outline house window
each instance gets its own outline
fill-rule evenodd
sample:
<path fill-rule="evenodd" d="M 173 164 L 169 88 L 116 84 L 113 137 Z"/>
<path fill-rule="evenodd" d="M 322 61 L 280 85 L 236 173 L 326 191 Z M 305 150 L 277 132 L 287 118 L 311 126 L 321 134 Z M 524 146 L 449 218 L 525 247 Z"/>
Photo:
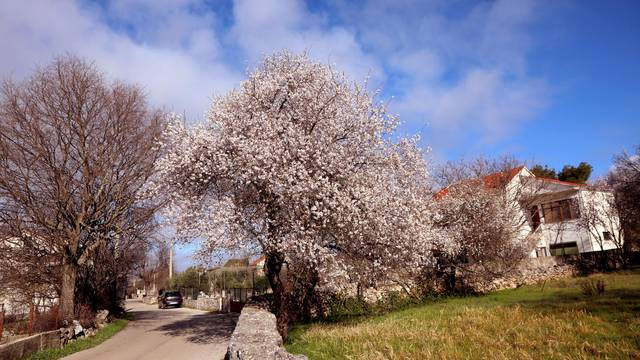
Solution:
<path fill-rule="evenodd" d="M 531 226 L 533 230 L 535 230 L 539 227 L 541 223 L 540 214 L 537 207 L 533 207 L 529 210 L 530 212 Z"/>
<path fill-rule="evenodd" d="M 605 231 L 604 230 L 603 235 L 604 240 L 611 240 L 613 239 L 612 236 L 611 232 L 607 231 Z"/>
<path fill-rule="evenodd" d="M 571 255 L 580 253 L 576 242 L 568 242 L 566 243 L 551 244 L 549 247 L 551 256 Z"/>
<path fill-rule="evenodd" d="M 546 247 L 537 247 L 536 250 L 536 257 L 546 257 L 547 255 L 547 251 Z"/>
<path fill-rule="evenodd" d="M 579 208 L 575 199 L 566 199 L 564 200 L 556 201 L 544 204 L 542 204 L 544 219 L 545 223 L 553 223 L 576 219 L 580 217 L 580 213 Z"/>

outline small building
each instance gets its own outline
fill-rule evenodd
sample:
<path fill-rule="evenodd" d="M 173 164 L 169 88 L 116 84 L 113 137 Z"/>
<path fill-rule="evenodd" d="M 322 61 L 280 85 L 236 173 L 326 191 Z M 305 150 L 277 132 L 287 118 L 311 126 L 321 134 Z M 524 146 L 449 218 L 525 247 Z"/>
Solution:
<path fill-rule="evenodd" d="M 250 267 L 254 268 L 262 274 L 264 273 L 265 261 L 266 259 L 264 255 L 261 256 L 252 262 L 251 261 Z"/>
<path fill-rule="evenodd" d="M 620 222 L 615 207 L 613 193 L 592 188 L 588 185 L 545 178 L 535 176 L 528 168 L 523 166 L 504 172 L 491 174 L 475 181 L 486 188 L 504 187 L 508 199 L 518 205 L 523 220 L 518 232 L 517 241 L 528 241 L 532 243 L 531 257 L 559 256 L 623 248 L 623 240 Z M 450 188 L 444 188 L 435 195 L 436 199 L 447 195 Z"/>
<path fill-rule="evenodd" d="M 536 240 L 536 247 L 532 252 L 531 257 L 537 257 L 567 255 L 598 251 L 603 251 L 622 248 L 623 242 L 621 226 L 615 207 L 613 193 L 594 189 L 585 185 L 549 179 L 535 178 L 545 183 L 544 190 L 537 195 L 530 206 L 528 215 L 530 236 Z"/>

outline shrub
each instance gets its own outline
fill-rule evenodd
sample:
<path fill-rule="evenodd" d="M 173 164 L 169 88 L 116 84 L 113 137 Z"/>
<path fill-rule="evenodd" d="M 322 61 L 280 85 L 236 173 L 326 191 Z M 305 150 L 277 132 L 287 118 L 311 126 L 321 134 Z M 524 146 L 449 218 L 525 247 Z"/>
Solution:
<path fill-rule="evenodd" d="M 324 320 L 334 321 L 341 320 L 346 318 L 373 315 L 381 315 L 396 310 L 404 309 L 413 306 L 424 303 L 429 299 L 433 299 L 432 296 L 423 297 L 413 296 L 397 291 L 388 291 L 375 302 L 368 302 L 362 297 L 339 295 L 333 294 L 323 297 L 324 301 L 325 315 Z"/>
<path fill-rule="evenodd" d="M 599 296 L 604 294 L 605 290 L 605 283 L 603 279 L 588 278 L 579 282 L 580 287 L 583 295 L 588 296 Z"/>
<path fill-rule="evenodd" d="M 360 297 L 347 296 L 336 294 L 332 294 L 325 298 L 326 315 L 328 319 L 335 320 L 349 317 L 362 316 L 370 313 L 371 309 L 369 304 L 364 299 Z"/>
<path fill-rule="evenodd" d="M 77 304 L 75 313 L 76 320 L 78 320 L 81 325 L 85 328 L 95 327 L 95 313 L 89 305 L 83 304 Z"/>
<path fill-rule="evenodd" d="M 193 267 L 189 267 L 183 272 L 176 274 L 170 282 L 170 289 L 179 290 L 183 291 L 183 295 L 187 295 L 186 291 L 181 289 L 190 289 L 190 295 L 196 298 L 200 291 L 207 293 L 210 293 L 208 277 L 207 278 L 200 269 Z"/>
<path fill-rule="evenodd" d="M 34 322 L 33 329 L 34 333 L 47 331 L 56 329 L 60 326 L 59 310 L 56 304 L 54 307 L 46 309 L 45 311 L 38 312 L 34 317 Z"/>
<path fill-rule="evenodd" d="M 34 307 L 31 329 L 32 333 L 37 333 L 57 329 L 60 324 L 59 313 L 56 305 L 52 308 L 46 307 Z M 3 327 L 3 334 L 6 335 L 10 334 L 17 335 L 28 334 L 30 326 L 30 312 L 25 313 L 7 314 L 5 315 Z"/>
<path fill-rule="evenodd" d="M 424 303 L 425 299 L 420 297 L 412 296 L 396 291 L 389 291 L 384 294 L 377 302 L 376 307 L 377 313 L 383 313 L 406 308 L 412 306 L 419 304 Z"/>

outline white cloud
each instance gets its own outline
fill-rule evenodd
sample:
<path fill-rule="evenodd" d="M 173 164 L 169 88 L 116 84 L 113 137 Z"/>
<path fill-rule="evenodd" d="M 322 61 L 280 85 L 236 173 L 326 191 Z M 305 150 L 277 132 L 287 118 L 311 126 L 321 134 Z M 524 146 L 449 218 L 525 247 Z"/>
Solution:
<path fill-rule="evenodd" d="M 246 64 L 254 65 L 265 55 L 284 49 L 298 52 L 308 50 L 316 60 L 334 64 L 356 81 L 370 75 L 374 86 L 383 85 L 386 95 L 396 95 L 391 108 L 416 128 L 428 123 L 432 136 L 426 140 L 437 150 L 478 145 L 466 143 L 469 133 L 479 134 L 478 143 L 497 141 L 507 136 L 544 106 L 547 87 L 544 79 L 532 78 L 527 71 L 527 54 L 533 45 L 528 26 L 534 22 L 540 11 L 532 0 L 481 2 L 469 5 L 445 0 L 373 0 L 364 4 L 334 1 L 327 7 L 311 7 L 301 0 L 235 0 L 229 19 L 222 19 L 215 5 L 202 0 L 112 0 L 99 5 L 69 0 L 0 1 L 0 77 L 22 78 L 30 73 L 36 65 L 48 64 L 53 57 L 69 52 L 94 60 L 110 77 L 140 84 L 145 88 L 152 103 L 180 113 L 185 112 L 190 120 L 198 120 L 210 103 L 210 95 L 223 93 L 240 83 Z M 182 267 L 189 263 L 187 248 L 177 256 Z"/>
<path fill-rule="evenodd" d="M 95 6 L 97 15 L 109 22 L 119 24 L 119 27 L 127 29 L 136 41 L 154 46 L 179 50 L 195 57 L 210 60 L 215 60 L 221 51 L 218 37 L 214 30 L 219 22 L 217 15 L 200 0 L 113 0 L 106 3 L 103 8 Z"/>
<path fill-rule="evenodd" d="M 496 70 L 483 70 L 478 69 L 467 72 L 458 82 L 449 86 L 429 85 L 417 84 L 395 104 L 395 108 L 407 116 L 428 122 L 434 133 L 438 134 L 437 143 L 442 146 L 445 142 L 461 138 L 472 131 L 477 131 L 482 137 L 480 142 L 492 142 L 508 134 L 518 127 L 521 122 L 531 116 L 544 105 L 541 95 L 546 86 L 539 81 L 522 79 L 517 83 L 506 81 L 503 74 Z"/>
<path fill-rule="evenodd" d="M 528 26 L 536 21 L 539 11 L 532 0 L 514 1 L 499 0 L 458 7 L 453 15 L 449 7 L 451 3 L 436 1 L 426 3 L 418 1 L 371 1 L 363 7 L 340 5 L 344 19 L 355 18 L 360 41 L 384 63 L 388 73 L 394 74 L 397 80 L 387 92 L 396 98 L 392 103 L 392 109 L 415 128 L 426 125 L 434 136 L 429 140 L 435 148 L 460 146 L 460 141 L 468 141 L 469 132 L 478 133 L 478 143 L 499 141 L 537 114 L 546 102 L 544 95 L 548 87 L 543 79 L 533 78 L 527 73 L 527 55 L 533 45 Z"/>
<path fill-rule="evenodd" d="M 0 76 L 22 77 L 30 72 L 35 64 L 47 64 L 53 56 L 70 52 L 93 60 L 112 77 L 144 85 L 152 103 L 186 114 L 195 121 L 206 109 L 213 93 L 221 94 L 238 84 L 243 77 L 246 65 L 255 65 L 265 55 L 284 49 L 298 52 L 308 50 L 314 59 L 333 64 L 356 81 L 371 75 L 374 87 L 383 86 L 386 95 L 394 95 L 393 110 L 414 125 L 428 124 L 433 137 L 455 147 L 470 128 L 477 131 L 481 141 L 498 141 L 535 115 L 544 104 L 545 83 L 543 79 L 532 78 L 527 72 L 527 54 L 533 44 L 528 31 L 539 11 L 531 0 L 486 2 L 461 6 L 452 13 L 449 1 L 388 1 L 376 0 L 363 4 L 336 2 L 328 7 L 311 7 L 301 0 L 235 1 L 229 19 L 222 19 L 220 10 L 202 0 L 116 0 L 97 5 L 65 0 L 55 1 L 31 0 L 0 2 L 0 42 L 5 56 L 0 57 Z"/>
<path fill-rule="evenodd" d="M 432 51 L 428 51 L 421 49 L 408 51 L 407 53 L 400 56 L 389 58 L 390 65 L 396 70 L 404 74 L 408 77 L 412 77 L 416 81 L 424 82 L 427 81 L 432 81 L 442 75 L 444 68 L 439 57 Z"/>
<path fill-rule="evenodd" d="M 234 4 L 234 25 L 231 31 L 231 39 L 239 44 L 248 55 L 250 60 L 254 63 L 260 60 L 263 56 L 284 49 L 297 52 L 308 50 L 311 56 L 319 61 L 337 65 L 337 69 L 346 72 L 352 79 L 361 81 L 369 76 L 378 82 L 382 81 L 384 74 L 379 62 L 375 57 L 365 52 L 358 41 L 355 32 L 341 26 L 330 25 L 323 14 L 312 13 L 302 1 L 288 0 L 283 1 L 267 0 L 257 2 L 244 0 L 236 0 Z"/>
<path fill-rule="evenodd" d="M 21 2 L 2 2 L 0 6 L 0 28 L 2 48 L 8 56 L 0 56 L 0 70 L 3 76 L 11 75 L 19 78 L 28 74 L 36 64 L 46 64 L 54 57 L 69 52 L 94 60 L 101 69 L 114 78 L 137 83 L 144 87 L 153 104 L 181 113 L 185 112 L 190 119 L 200 118 L 207 107 L 214 92 L 223 93 L 238 83 L 241 75 L 221 61 L 210 61 L 215 50 L 207 49 L 207 42 L 202 40 L 202 33 L 186 31 L 187 37 L 194 41 L 179 47 L 165 38 L 146 43 L 135 41 L 125 33 L 115 31 L 100 20 L 95 8 L 84 8 L 71 1 L 25 1 Z M 203 52 L 208 55 L 201 58 L 196 55 Z"/>

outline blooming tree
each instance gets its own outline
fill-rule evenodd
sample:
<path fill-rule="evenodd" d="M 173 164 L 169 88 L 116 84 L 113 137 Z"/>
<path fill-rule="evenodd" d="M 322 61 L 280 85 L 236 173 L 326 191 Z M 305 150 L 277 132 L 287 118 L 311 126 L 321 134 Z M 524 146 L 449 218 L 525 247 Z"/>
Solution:
<path fill-rule="evenodd" d="M 494 280 L 517 272 L 517 268 L 534 247 L 536 226 L 530 224 L 529 211 L 536 198 L 544 189 L 544 183 L 535 181 L 535 177 L 516 177 L 521 168 L 513 157 L 506 156 L 497 160 L 479 158 L 468 161 L 450 162 L 439 168 L 435 178 L 439 183 L 448 186 L 436 193 L 437 207 L 434 225 L 442 231 L 439 249 L 445 250 L 437 253 L 438 269 L 435 273 L 444 279 L 445 289 L 449 291 L 458 290 L 461 280 L 464 290 L 484 290 Z"/>
<path fill-rule="evenodd" d="M 351 83 L 328 66 L 310 61 L 306 55 L 282 53 L 266 58 L 259 68 L 236 90 L 214 100 L 204 122 L 188 130 L 178 118 L 166 131 L 163 144 L 163 156 L 157 164 L 161 176 L 153 190 L 171 197 L 170 213 L 180 237 L 187 239 L 198 237 L 202 239 L 202 253 L 206 255 L 216 251 L 252 248 L 264 253 L 267 276 L 274 293 L 274 303 L 280 332 L 285 337 L 289 311 L 293 305 L 287 302 L 287 287 L 283 278 L 285 273 L 294 276 L 304 273 L 307 288 L 312 288 L 336 275 L 348 273 L 354 279 L 375 279 L 398 268 L 413 268 L 425 261 L 431 235 L 428 219 L 430 200 L 426 167 L 415 139 L 391 140 L 398 121 L 360 85 Z"/>

